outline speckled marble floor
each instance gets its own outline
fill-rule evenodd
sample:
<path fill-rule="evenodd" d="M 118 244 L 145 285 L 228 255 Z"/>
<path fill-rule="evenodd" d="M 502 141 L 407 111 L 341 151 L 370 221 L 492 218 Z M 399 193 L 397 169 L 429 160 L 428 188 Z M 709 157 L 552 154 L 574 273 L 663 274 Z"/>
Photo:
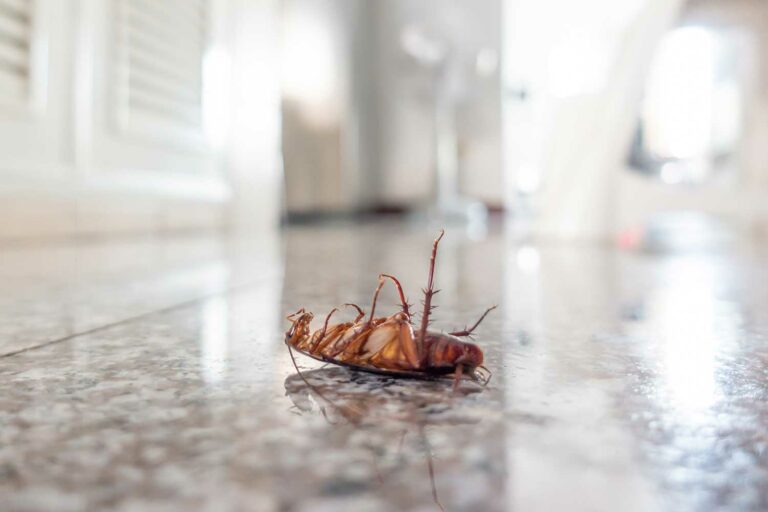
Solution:
<path fill-rule="evenodd" d="M 477 339 L 495 376 L 486 389 L 467 384 L 454 396 L 446 383 L 393 380 L 299 359 L 311 387 L 296 375 L 282 341 L 286 314 L 302 306 L 321 314 L 341 302 L 368 303 L 379 271 L 399 275 L 413 301 L 424 282 L 432 229 L 386 225 L 290 229 L 280 238 L 247 242 L 187 239 L 4 249 L 0 259 L 0 511 L 100 510 L 333 511 L 407 511 L 586 510 L 766 510 L 768 499 L 768 247 L 753 244 L 707 252 L 658 255 L 624 252 L 602 245 L 522 244 L 499 234 L 448 232 L 439 256 L 436 328 L 463 326 L 493 302 L 501 307 L 481 325 Z"/>

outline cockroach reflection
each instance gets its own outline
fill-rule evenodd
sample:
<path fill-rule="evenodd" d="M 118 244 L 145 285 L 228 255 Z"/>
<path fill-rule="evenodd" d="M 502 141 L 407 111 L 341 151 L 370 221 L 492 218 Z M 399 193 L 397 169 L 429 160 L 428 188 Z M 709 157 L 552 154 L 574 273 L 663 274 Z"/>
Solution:
<path fill-rule="evenodd" d="M 380 485 L 385 485 L 391 477 L 402 471 L 404 461 L 412 457 L 404 445 L 407 435 L 425 456 L 425 477 L 429 478 L 432 499 L 440 510 L 445 510 L 439 498 L 435 478 L 436 469 L 432 457 L 432 447 L 426 434 L 426 427 L 454 427 L 479 423 L 479 418 L 456 412 L 451 408 L 435 413 L 435 393 L 440 396 L 439 389 L 419 387 L 407 390 L 389 385 L 395 383 L 373 376 L 361 375 L 349 383 L 340 368 L 328 367 L 291 375 L 283 382 L 287 394 L 300 414 L 320 413 L 328 423 L 337 428 L 357 429 L 370 435 L 374 431 L 383 436 L 378 446 L 370 448 L 372 468 Z M 479 391 L 469 389 L 466 394 Z M 372 389 L 378 390 L 375 394 L 370 393 Z M 452 403 L 449 398 L 446 404 Z"/>
<path fill-rule="evenodd" d="M 434 272 L 439 242 L 445 234 L 442 230 L 434 242 L 430 261 L 427 285 L 424 291 L 423 308 L 418 329 L 414 330 L 411 309 L 399 280 L 392 275 L 381 274 L 374 293 L 370 312 L 368 316 L 357 304 L 343 304 L 356 310 L 357 316 L 352 322 L 330 324 L 331 317 L 340 309 L 334 308 L 326 317 L 322 328 L 312 332 L 309 326 L 315 315 L 302 309 L 287 317 L 292 325 L 285 334 L 285 340 L 290 352 L 292 348 L 309 357 L 322 361 L 366 371 L 394 376 L 426 379 L 453 375 L 455 391 L 463 376 L 486 386 L 492 375 L 483 365 L 483 352 L 478 346 L 460 339 L 470 337 L 489 312 L 497 306 L 489 307 L 471 327 L 448 333 L 437 332 L 428 329 L 433 308 L 432 299 L 439 290 L 434 290 Z M 401 310 L 389 316 L 375 317 L 376 305 L 379 293 L 387 280 L 393 283 L 399 295 Z"/>

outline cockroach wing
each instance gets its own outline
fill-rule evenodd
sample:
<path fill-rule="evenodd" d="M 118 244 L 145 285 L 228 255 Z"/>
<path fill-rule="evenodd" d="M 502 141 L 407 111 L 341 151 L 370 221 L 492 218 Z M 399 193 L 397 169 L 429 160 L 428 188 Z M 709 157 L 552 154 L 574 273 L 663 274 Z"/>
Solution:
<path fill-rule="evenodd" d="M 400 369 L 415 370 L 419 368 L 419 359 L 415 346 L 413 329 L 407 321 L 396 319 L 398 320 L 389 320 L 378 326 L 371 332 L 364 346 L 363 359 L 369 364 L 378 368 L 395 370 Z"/>

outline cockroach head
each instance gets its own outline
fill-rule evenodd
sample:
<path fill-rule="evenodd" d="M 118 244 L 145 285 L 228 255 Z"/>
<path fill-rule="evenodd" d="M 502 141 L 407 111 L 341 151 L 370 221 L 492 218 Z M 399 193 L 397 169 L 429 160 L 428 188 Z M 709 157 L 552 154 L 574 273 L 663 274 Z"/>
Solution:
<path fill-rule="evenodd" d="M 484 360 L 484 355 L 482 351 L 477 345 L 470 343 L 464 343 L 464 354 L 462 358 L 465 361 L 464 366 L 465 371 L 471 379 L 486 387 L 491 378 L 492 374 L 483 364 Z"/>
<path fill-rule="evenodd" d="M 484 356 L 482 350 L 476 345 L 472 343 L 464 343 L 464 353 L 462 357 L 468 370 L 472 371 L 476 368 L 483 365 L 484 360 Z"/>

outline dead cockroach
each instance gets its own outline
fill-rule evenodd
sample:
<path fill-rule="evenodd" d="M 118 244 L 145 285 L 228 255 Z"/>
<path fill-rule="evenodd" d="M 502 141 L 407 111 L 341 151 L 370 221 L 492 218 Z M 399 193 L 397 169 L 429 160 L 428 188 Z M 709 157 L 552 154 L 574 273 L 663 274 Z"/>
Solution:
<path fill-rule="evenodd" d="M 433 308 L 432 299 L 438 290 L 434 290 L 434 271 L 438 245 L 444 234 L 442 230 L 434 242 L 430 262 L 427 286 L 424 290 L 423 310 L 418 331 L 414 330 L 410 308 L 399 280 L 389 274 L 381 274 L 373 296 L 370 313 L 366 320 L 364 311 L 356 304 L 343 304 L 357 310 L 358 316 L 351 322 L 329 324 L 331 317 L 339 308 L 334 308 L 326 317 L 322 328 L 312 333 L 310 329 L 313 314 L 302 309 L 286 318 L 293 323 L 285 334 L 285 340 L 290 352 L 292 348 L 314 359 L 365 371 L 395 376 L 427 379 L 453 375 L 455 391 L 463 375 L 484 385 L 490 380 L 491 372 L 483 366 L 483 352 L 477 345 L 463 341 L 458 338 L 469 337 L 487 315 L 495 306 L 487 309 L 472 327 L 446 334 L 428 330 L 430 315 Z M 387 280 L 393 282 L 398 292 L 402 310 L 390 316 L 377 318 L 374 314 L 379 293 Z"/>

